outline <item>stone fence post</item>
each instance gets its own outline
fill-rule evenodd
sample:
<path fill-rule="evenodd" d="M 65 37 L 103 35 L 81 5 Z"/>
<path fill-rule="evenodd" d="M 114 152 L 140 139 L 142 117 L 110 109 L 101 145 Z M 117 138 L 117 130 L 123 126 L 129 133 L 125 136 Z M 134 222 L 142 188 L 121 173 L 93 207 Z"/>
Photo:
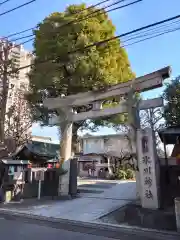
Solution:
<path fill-rule="evenodd" d="M 180 198 L 178 197 L 176 198 L 175 198 L 174 202 L 175 200 L 175 209 L 176 221 L 177 231 L 180 232 Z"/>

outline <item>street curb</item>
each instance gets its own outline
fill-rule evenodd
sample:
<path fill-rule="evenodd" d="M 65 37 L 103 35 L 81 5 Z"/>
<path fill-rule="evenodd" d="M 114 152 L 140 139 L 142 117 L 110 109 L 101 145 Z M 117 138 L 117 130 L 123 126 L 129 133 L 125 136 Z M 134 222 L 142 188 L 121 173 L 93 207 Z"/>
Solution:
<path fill-rule="evenodd" d="M 121 224 L 121 225 L 102 223 L 97 221 L 91 222 L 86 222 L 74 220 L 56 218 L 40 216 L 32 214 L 27 214 L 15 212 L 11 210 L 0 209 L 0 217 L 2 213 L 3 214 L 7 216 L 19 217 L 22 218 L 34 220 L 42 221 L 50 223 L 57 223 L 62 224 L 69 225 L 72 227 L 81 227 L 95 229 L 123 233 L 134 235 L 135 234 L 141 236 L 148 237 L 146 236 L 152 237 L 153 235 L 154 239 L 162 239 L 164 240 L 167 239 L 172 239 L 173 236 L 176 240 L 180 239 L 180 233 L 179 233 L 172 231 L 158 231 L 158 230 L 142 228 L 133 226 L 129 226 Z"/>

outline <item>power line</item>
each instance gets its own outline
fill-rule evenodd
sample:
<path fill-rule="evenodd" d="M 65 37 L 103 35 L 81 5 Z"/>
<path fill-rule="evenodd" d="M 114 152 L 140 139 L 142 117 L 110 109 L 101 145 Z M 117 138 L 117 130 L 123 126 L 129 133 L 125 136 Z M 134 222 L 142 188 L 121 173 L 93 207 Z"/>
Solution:
<path fill-rule="evenodd" d="M 83 48 L 74 50 L 75 51 L 70 51 L 66 54 L 71 54 L 84 50 L 88 49 L 92 47 L 102 45 L 100 44 L 106 43 L 110 41 L 112 41 L 119 38 L 130 35 L 134 33 L 141 32 L 139 31 L 145 30 L 151 27 L 157 26 L 161 24 L 166 23 L 173 20 L 180 18 L 180 15 L 177 15 L 177 16 L 170 18 L 157 22 L 156 22 L 152 24 L 147 25 L 143 27 L 139 28 L 133 30 L 122 34 L 115 37 L 104 40 L 87 46 Z M 18 71 L 25 68 L 33 66 L 37 64 L 41 64 L 49 61 L 53 61 L 55 59 L 49 59 L 47 60 L 42 60 L 38 62 L 30 64 L 30 65 L 25 66 L 21 68 L 16 69 L 16 71 Z M 154 37 L 159 37 L 157 36 L 163 35 L 163 33 L 161 33 Z M 152 37 L 150 37 L 146 39 L 145 38 L 144 41 L 149 39 L 154 38 Z M 164 33 L 165 34 L 169 33 L 171 31 L 168 31 Z M 143 40 L 141 40 L 134 43 L 134 44 L 139 42 Z M 174 31 L 180 30 L 179 29 L 179 28 L 175 30 Z M 131 44 L 127 45 L 130 46 L 130 45 Z M 62 65 L 61 67 L 63 67 Z"/>
<path fill-rule="evenodd" d="M 180 24 L 180 19 L 173 22 L 169 23 L 168 23 L 158 26 L 154 27 L 151 29 L 143 30 L 141 36 L 140 33 L 138 33 L 132 34 L 132 37 L 127 39 L 126 40 L 126 41 L 134 39 L 134 37 L 138 37 L 137 38 L 145 36 L 151 34 L 155 33 L 159 33 L 159 31 L 161 31 L 165 29 L 167 29 L 172 26 L 175 25 Z M 122 41 L 122 38 L 121 39 Z"/>
<path fill-rule="evenodd" d="M 1 6 L 6 3 L 12 0 L 6 0 L 2 2 L 0 2 L 0 6 Z"/>
<path fill-rule="evenodd" d="M 86 17 L 88 17 L 94 14 L 102 11 L 107 9 L 108 8 L 118 4 L 127 1 L 125 0 L 119 0 L 119 1 L 112 3 L 102 8 L 98 9 L 93 12 L 90 13 L 85 16 Z M 70 21 L 69 23 L 71 23 Z"/>
<path fill-rule="evenodd" d="M 32 38 L 30 39 L 25 41 L 18 44 L 18 45 L 22 45 L 26 43 L 30 42 L 34 40 L 34 38 Z"/>
<path fill-rule="evenodd" d="M 157 22 L 153 23 L 154 24 L 147 25 L 143 27 L 139 28 L 133 30 L 122 34 L 115 37 L 104 40 L 87 46 L 86 47 L 77 49 L 73 51 L 70 51 L 66 54 L 71 54 L 88 49 L 95 46 L 100 46 L 100 45 L 119 38 L 130 35 L 134 33 L 141 32 L 139 31 L 145 30 L 151 27 L 157 26 L 164 23 L 180 18 L 180 15 L 177 15 L 177 16 L 170 18 Z M 30 64 L 26 66 L 16 69 L 15 72 L 23 69 L 29 67 L 40 64 L 55 60 L 56 59 L 45 59 L 47 60 L 42 60 L 35 63 Z M 166 34 L 165 32 L 164 34 Z M 142 41 L 141 39 L 140 41 Z M 63 67 L 62 65 L 61 67 Z"/>
<path fill-rule="evenodd" d="M 18 32 L 11 34 L 10 34 L 7 36 L 5 37 L 7 38 L 21 34 L 29 31 L 34 29 L 36 28 L 28 28 L 28 29 Z"/>
<path fill-rule="evenodd" d="M 126 47 L 129 46 L 142 42 L 155 38 L 166 34 L 180 30 L 180 26 L 177 28 L 165 31 L 161 33 L 157 34 L 153 36 L 147 37 L 143 39 L 136 41 L 132 43 L 123 45 L 122 47 Z"/>
<path fill-rule="evenodd" d="M 101 12 L 98 15 L 103 14 L 105 13 L 99 11 L 105 10 L 105 9 L 120 3 L 125 1 L 127 0 L 120 0 L 114 3 L 110 4 L 102 9 L 99 9 L 91 13 L 86 15 L 85 18 L 83 18 L 77 19 L 78 22 L 89 18 L 86 18 L 93 14 L 95 13 Z M 109 12 L 119 9 L 123 8 L 128 6 L 142 1 L 143 0 L 136 0 L 136 1 L 129 3 L 125 5 L 114 8 L 107 11 L 108 12 Z M 33 34 L 29 35 L 13 40 L 11 41 L 16 41 L 21 39 L 33 36 Z M 72 20 L 74 21 L 71 21 L 67 23 L 62 25 L 61 27 L 63 27 L 76 22 L 76 21 Z M 91 8 L 95 8 L 93 7 L 96 6 L 108 1 L 110 0 L 106 0 L 101 2 L 93 6 L 90 6 L 89 9 Z M 28 29 L 23 31 L 22 30 L 21 33 L 31 30 L 33 28 Z M 19 34 L 20 32 L 18 33 L 17 33 L 9 35 L 10 36 L 12 36 L 16 34 Z M 33 2 L 37 0 L 35 0 L 30 1 Z M 82 11 L 86 10 L 88 9 L 84 9 Z M 115 37 L 115 38 L 119 38 L 117 37 L 119 36 Z M 88 47 L 87 45 L 86 49 Z M 95 17 L 94 15 L 93 17 Z M 107 41 L 106 39 L 105 41 Z M 75 51 L 77 51 L 76 49 Z M 100 42 L 99 43 L 100 45 Z"/>
<path fill-rule="evenodd" d="M 96 17 L 105 13 L 106 13 L 129 6 L 137 3 L 142 1 L 144 0 L 137 0 L 133 2 L 129 3 L 125 5 L 122 5 L 118 7 L 108 10 L 105 12 L 102 11 L 105 10 L 108 8 L 123 2 L 128 1 L 126 0 L 120 0 L 118 1 L 102 8 L 98 9 L 93 12 L 89 13 L 84 16 L 80 18 L 75 19 L 77 20 L 68 21 L 68 22 L 61 25 L 60 28 L 67 26 L 71 24 L 78 23 L 84 20 L 90 19 L 88 18 L 91 17 Z M 94 6 L 89 7 L 92 8 L 94 8 Z M 93 15 L 95 14 L 97 13 L 97 15 Z M 85 10 L 89 9 L 87 8 L 88 9 L 83 9 Z"/>
<path fill-rule="evenodd" d="M 33 0 L 29 1 L 16 7 L 6 11 L 2 13 L 0 13 L 0 16 L 2 16 L 14 11 L 28 5 L 36 1 L 37 0 Z"/>
<path fill-rule="evenodd" d="M 108 8 L 122 2 L 126 1 L 128 0 L 120 0 L 116 2 L 104 7 L 105 8 L 98 9 L 93 12 L 90 13 L 86 15 L 81 18 L 67 22 L 67 23 L 61 25 L 60 27 L 64 27 L 68 25 L 73 23 L 77 23 L 79 21 L 86 20 L 86 16 L 87 17 L 91 15 L 106 9 L 107 8 Z M 82 11 L 72 13 L 70 14 L 75 15 L 85 11 L 96 7 L 102 4 L 111 1 L 109 0 L 105 0 L 103 1 L 102 1 L 94 5 L 91 5 L 90 7 L 80 10 Z M 36 28 L 38 27 L 36 25 L 35 27 L 29 28 L 22 31 L 13 33 L 8 35 L 7 38 L 21 34 L 27 32 Z M 109 12 L 122 8 L 126 7 L 139 2 L 144 1 L 142 0 L 137 0 L 135 1 L 130 3 L 119 7 L 117 8 L 111 9 L 106 12 Z M 100 14 L 104 14 L 103 12 Z"/>
<path fill-rule="evenodd" d="M 77 52 L 80 51 L 88 49 L 94 46 L 98 46 L 100 45 L 116 39 L 124 37 L 138 32 L 149 29 L 149 28 L 156 27 L 162 24 L 167 23 L 169 22 L 177 19 L 180 18 L 180 15 L 177 15 L 177 16 L 170 18 L 157 22 L 153 23 L 154 24 L 147 25 L 143 27 L 133 30 L 129 32 L 124 33 L 120 35 L 95 43 L 94 43 L 83 48 L 77 49 L 76 49 L 73 51 L 69 51 L 68 54 L 72 54 Z M 179 30 L 179 28 L 176 29 L 167 31 L 166 31 L 162 33 L 157 34 L 154 36 L 149 37 L 135 42 L 127 45 L 130 45 L 153 38 L 161 35 L 166 34 L 170 32 Z M 21 70 L 21 69 L 35 65 L 35 63 L 31 64 L 27 66 L 25 66 L 22 68 L 16 69 L 16 71 Z M 43 60 L 36 63 L 36 64 L 40 64 L 54 59 L 50 59 L 48 60 Z M 137 35 L 136 38 L 138 37 Z"/>
<path fill-rule="evenodd" d="M 110 4 L 102 9 L 99 9 L 89 14 L 87 14 L 86 18 L 92 14 L 97 13 L 100 11 L 105 10 L 105 9 L 120 3 L 125 1 L 127 0 L 120 0 L 114 3 Z M 77 13 L 82 12 L 88 9 L 91 9 L 98 6 L 98 5 L 102 4 L 106 2 L 108 2 L 111 0 L 105 0 L 98 3 L 87 8 L 83 9 Z M 128 6 L 136 3 L 141 1 L 143 0 L 137 0 L 135 1 L 130 3 L 113 9 L 108 10 L 108 12 L 112 11 Z M 33 0 L 17 7 L 6 12 L 12 11 L 26 5 L 31 3 L 37 0 Z M 18 35 L 18 34 L 26 32 L 33 29 L 34 28 L 30 28 L 25 30 L 19 32 L 19 33 L 11 34 L 7 37 Z M 29 37 L 31 37 L 34 35 L 32 34 L 30 35 L 25 36 L 15 39 L 14 39 L 10 41 L 15 41 Z M 32 39 L 27 40 L 22 43 L 18 44 L 19 45 L 24 44 L 33 40 L 35 38 L 30 38 Z M 72 21 L 62 25 L 64 26 L 71 23 L 73 23 L 76 21 Z M 85 19 L 77 19 L 77 21 L 81 21 Z M 5 14 L 6 13 L 2 13 L 0 16 Z M 100 14 L 104 14 L 102 11 Z M 17 44 L 13 46 L 16 47 L 17 45 Z M 76 12 L 73 14 L 77 14 Z"/>
<path fill-rule="evenodd" d="M 59 26 L 61 27 L 59 28 L 64 27 L 70 24 L 81 22 L 81 21 L 89 19 L 90 16 L 93 17 L 94 17 L 104 14 L 104 12 L 102 12 L 102 9 L 98 9 L 100 10 L 97 10 L 91 13 L 86 15 L 85 17 L 78 19 L 76 20 L 78 21 L 74 21 L 74 20 L 62 25 L 63 26 Z M 135 1 L 130 3 L 114 8 L 111 9 L 105 12 L 107 13 L 120 9 L 124 8 L 128 6 L 133 5 L 142 1 L 143 0 L 137 0 Z M 34 36 L 33 35 L 32 33 L 31 35 L 27 35 L 16 39 L 11 40 L 11 41 L 15 41 L 25 38 Z M 125 1 L 127 0 L 122 0 L 120 1 L 119 1 L 110 5 L 107 5 L 109 6 L 103 8 L 103 10 L 104 10 L 112 5 L 114 5 L 121 2 Z M 30 28 L 30 29 L 22 31 L 21 33 L 23 33 L 27 31 L 32 30 L 32 28 Z M 90 15 L 94 14 L 95 13 L 99 13 L 97 15 L 93 16 Z M 13 34 L 11 35 L 7 36 L 9 37 L 15 35 Z M 18 35 L 20 33 L 19 31 Z"/>
<path fill-rule="evenodd" d="M 35 36 L 32 34 L 30 35 L 28 35 L 14 39 L 13 39 L 9 41 L 14 42 L 18 40 L 19 40 L 30 37 Z"/>
<path fill-rule="evenodd" d="M 143 27 L 135 29 L 129 32 L 124 33 L 114 37 L 106 39 L 107 40 L 104 40 L 88 45 L 81 49 L 80 48 L 70 52 L 71 51 L 67 52 L 70 54 L 75 53 L 79 51 L 85 50 L 95 46 L 99 46 L 108 42 L 111 41 L 127 36 L 131 34 L 136 33 L 143 30 L 156 26 L 157 26 L 164 23 L 180 18 L 180 15 L 178 15 L 173 17 L 157 22 L 156 22 L 152 24 L 147 25 Z"/>
<path fill-rule="evenodd" d="M 167 31 L 166 31 L 162 33 L 157 34 L 153 36 L 142 39 L 129 44 L 122 45 L 121 47 L 125 47 L 130 46 L 141 42 L 145 42 L 144 41 L 152 39 L 166 34 L 180 30 L 180 27 L 175 29 Z M 21 67 L 13 71 L 13 72 L 17 72 L 18 71 L 26 68 L 31 67 L 37 64 L 37 65 L 45 63 L 49 61 L 55 60 L 53 59 L 49 59 L 47 60 L 42 60 L 37 63 L 33 63 L 25 66 L 23 67 Z M 31 39 L 25 42 L 21 43 L 22 44 L 26 43 L 27 42 L 32 41 L 34 38 Z M 61 66 L 59 67 L 61 67 L 65 66 L 63 65 Z"/>
<path fill-rule="evenodd" d="M 98 6 L 102 4 L 110 1 L 111 0 L 106 0 L 99 2 L 96 4 L 88 7 L 87 9 L 90 9 Z"/>
<path fill-rule="evenodd" d="M 11 42 L 15 42 L 15 41 L 30 37 L 34 36 L 33 35 L 32 33 L 31 35 L 27 35 L 22 37 L 10 40 Z M 95 5 L 94 5 L 82 10 L 83 11 L 79 11 L 81 12 L 88 9 L 93 8 L 95 7 L 93 6 L 96 6 L 108 1 L 109 1 L 111 0 L 108 0 L 100 2 Z M 126 5 L 122 5 L 124 6 L 117 7 L 119 8 L 111 9 L 108 11 L 113 11 L 121 8 L 126 7 Z M 127 0 L 122 0 L 120 1 L 119 1 L 115 3 L 109 5 L 106 7 L 111 7 L 109 6 L 114 5 L 120 2 L 126 1 Z M 33 40 L 35 38 L 30 38 L 32 39 L 27 40 L 24 42 L 23 42 L 24 44 Z M 137 2 L 141 1 L 143 0 L 138 0 L 129 4 L 127 4 L 127 6 L 128 6 Z M 23 33 L 32 29 L 33 28 L 29 28 L 29 29 L 21 31 L 21 33 Z M 11 47 L 13 48 L 17 46 L 21 44 L 17 44 L 13 46 Z M 68 24 L 71 23 L 71 24 L 75 22 L 76 21 L 70 21 L 72 22 L 68 22 Z M 16 35 L 17 34 L 12 34 L 8 36 L 8 37 Z M 78 19 L 78 21 L 81 21 L 85 19 L 83 19 Z M 102 12 L 100 13 L 98 14 L 105 14 Z M 63 27 L 67 24 L 62 25 L 64 26 L 60 26 Z M 91 14 L 94 13 L 93 11 Z M 94 11 L 97 12 L 97 11 L 98 10 Z M 18 35 L 20 33 L 19 31 Z M 5 38 L 7 38 L 6 36 Z"/>
<path fill-rule="evenodd" d="M 7 36 L 5 37 L 7 38 L 21 34 L 27 32 L 31 30 L 33 30 L 38 26 L 35 26 L 21 31 L 19 32 L 17 32 L 10 34 Z M 111 1 L 109 0 L 105 0 L 101 1 L 94 5 L 89 6 L 88 8 L 82 9 L 82 11 L 77 12 L 79 13 L 85 11 L 85 10 L 93 8 L 98 6 L 102 4 Z M 72 13 L 74 14 L 70 13 L 73 15 L 78 14 L 76 13 Z"/>
<path fill-rule="evenodd" d="M 137 0 L 135 1 L 134 1 L 130 3 L 117 7 L 106 11 L 106 13 L 108 13 L 112 11 L 118 10 L 119 9 L 124 8 L 128 6 L 133 5 L 142 1 L 144 0 Z"/>
<path fill-rule="evenodd" d="M 78 19 L 77 18 L 77 22 L 75 21 L 74 21 L 67 23 L 67 25 L 68 25 L 73 23 L 77 23 L 81 21 L 89 19 L 90 15 L 91 17 L 95 17 L 101 15 L 105 14 L 104 13 L 103 10 L 105 10 L 110 7 L 125 1 L 127 0 L 122 0 L 117 2 L 116 2 L 105 7 L 101 9 L 99 9 L 93 12 L 88 14 L 82 18 Z M 105 13 L 107 13 L 120 9 L 127 7 L 131 5 L 133 5 L 142 1 L 144 0 L 137 0 L 135 1 L 134 1 L 130 3 L 123 5 L 122 5 L 118 7 L 107 10 Z M 98 14 L 94 16 L 95 13 L 99 13 Z M 66 26 L 66 23 L 64 26 L 63 24 L 63 27 Z"/>
<path fill-rule="evenodd" d="M 132 37 L 126 39 L 125 37 L 124 41 L 122 37 L 121 40 L 121 41 L 125 42 L 136 39 L 141 38 L 146 36 L 155 35 L 153 34 L 158 34 L 163 31 L 166 30 L 166 31 L 170 31 L 171 29 L 171 27 L 169 30 L 169 27 L 176 26 L 176 25 L 180 26 L 179 23 L 180 25 L 180 19 L 175 21 L 171 23 L 166 24 L 168 23 L 158 26 L 154 27 L 156 28 L 145 30 L 146 31 L 142 31 L 142 33 L 138 33 L 132 34 Z M 174 29 L 174 28 L 172 29 L 173 31 Z"/>

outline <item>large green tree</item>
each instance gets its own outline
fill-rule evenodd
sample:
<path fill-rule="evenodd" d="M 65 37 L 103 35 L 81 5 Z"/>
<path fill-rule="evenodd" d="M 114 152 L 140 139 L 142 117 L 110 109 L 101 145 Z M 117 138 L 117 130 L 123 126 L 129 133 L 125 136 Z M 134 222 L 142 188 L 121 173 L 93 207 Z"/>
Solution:
<path fill-rule="evenodd" d="M 172 80 L 170 84 L 168 84 L 165 90 L 163 95 L 166 102 L 165 108 L 164 111 L 164 117 L 166 121 L 166 125 L 169 126 L 175 126 L 180 125 L 180 76 Z"/>
<path fill-rule="evenodd" d="M 56 12 L 45 18 L 39 25 L 37 30 L 35 30 L 34 53 L 36 57 L 31 73 L 29 74 L 31 91 L 28 97 L 32 107 L 35 120 L 40 121 L 46 125 L 47 116 L 50 116 L 50 112 L 43 108 L 42 101 L 45 97 L 55 97 L 64 95 L 68 95 L 91 90 L 96 90 L 122 82 L 128 81 L 135 76 L 131 69 L 127 54 L 119 39 L 114 40 L 98 46 L 94 46 L 90 48 L 84 49 L 85 46 L 110 38 L 115 36 L 115 28 L 105 11 L 94 8 L 89 8 L 84 4 L 79 5 L 71 5 L 63 12 Z M 73 133 L 75 139 L 77 136 L 77 130 L 84 127 L 95 130 L 100 126 L 112 126 L 116 127 L 123 119 L 120 114 L 103 119 L 99 119 L 95 121 L 85 121 L 74 124 Z M 89 110 L 91 106 L 77 107 L 77 112 Z M 110 102 L 106 102 L 106 105 L 112 102 L 110 98 Z M 73 50 L 80 49 L 78 52 Z M 69 53 L 74 51 L 73 55 Z"/>

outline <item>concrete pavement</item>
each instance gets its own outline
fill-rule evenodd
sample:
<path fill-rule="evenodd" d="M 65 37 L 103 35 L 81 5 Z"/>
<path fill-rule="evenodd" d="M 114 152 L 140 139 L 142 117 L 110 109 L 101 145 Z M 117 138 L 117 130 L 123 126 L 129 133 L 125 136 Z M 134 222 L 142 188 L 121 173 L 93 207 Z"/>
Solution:
<path fill-rule="evenodd" d="M 100 183 L 95 182 L 97 188 L 102 190 L 100 194 L 89 192 L 91 193 L 84 194 L 79 198 L 67 201 L 57 201 L 35 206 L 25 207 L 25 208 L 16 206 L 10 210 L 7 204 L 0 209 L 27 214 L 52 218 L 57 218 L 66 219 L 87 222 L 91 222 L 127 204 L 132 201 L 136 201 L 136 183 L 134 182 L 120 181 L 113 185 L 108 186 L 108 182 Z"/>
<path fill-rule="evenodd" d="M 23 207 L 23 204 L 15 205 L 13 208 L 12 205 L 6 205 L 0 208 L 6 211 L 0 211 L 0 236 L 8 240 L 12 239 L 16 240 L 27 239 L 41 240 L 41 239 L 45 240 L 51 238 L 52 240 L 61 239 L 76 239 L 81 237 L 87 239 L 104 240 L 112 239 L 131 240 L 170 240 L 179 240 L 180 236 L 178 234 L 169 232 L 162 232 L 125 226 L 123 225 L 119 226 L 110 224 L 107 225 L 97 221 L 97 218 L 106 213 L 122 206 L 135 199 L 136 194 L 134 182 L 106 182 L 102 181 L 80 182 L 81 189 L 100 189 L 100 193 L 96 191 L 92 192 L 93 191 L 82 193 L 81 198 L 68 201 L 49 201 L 49 203 L 42 204 L 40 203 L 33 206 Z"/>
<path fill-rule="evenodd" d="M 98 193 L 102 193 L 108 189 L 112 188 L 114 186 L 119 183 L 120 183 L 120 181 L 114 180 L 110 180 L 88 179 L 79 179 L 78 182 L 78 188 L 80 191 L 82 197 L 83 195 L 83 193 L 87 193 L 87 194 L 83 196 L 87 196 L 91 193 L 98 194 Z"/>
<path fill-rule="evenodd" d="M 61 229 L 55 229 L 50 227 L 44 226 L 39 226 L 35 224 L 24 223 L 16 221 L 6 220 L 1 219 L 0 222 L 0 233 L 1 239 L 12 240 L 26 240 L 24 239 L 31 240 L 50 240 L 48 239 L 55 240 L 65 240 L 63 239 L 70 240 L 83 239 L 90 240 L 92 239 L 92 235 L 87 234 L 83 233 L 74 232 Z M 93 240 L 110 240 L 113 238 L 109 238 L 101 236 L 93 236 Z"/>
<path fill-rule="evenodd" d="M 96 224 L 77 224 L 72 221 L 71 223 L 66 221 L 58 222 L 45 221 L 41 220 L 28 219 L 24 216 L 20 217 L 0 214 L 0 235 L 2 239 L 11 240 L 22 240 L 26 239 L 43 240 L 49 239 L 54 240 L 58 239 L 66 240 L 70 239 L 74 240 L 79 239 L 85 239 L 89 240 L 93 238 L 93 239 L 98 240 L 110 240 L 114 239 L 127 240 L 179 240 L 179 235 L 171 233 L 167 233 L 151 232 L 139 230 L 123 228 L 104 227 Z"/>

